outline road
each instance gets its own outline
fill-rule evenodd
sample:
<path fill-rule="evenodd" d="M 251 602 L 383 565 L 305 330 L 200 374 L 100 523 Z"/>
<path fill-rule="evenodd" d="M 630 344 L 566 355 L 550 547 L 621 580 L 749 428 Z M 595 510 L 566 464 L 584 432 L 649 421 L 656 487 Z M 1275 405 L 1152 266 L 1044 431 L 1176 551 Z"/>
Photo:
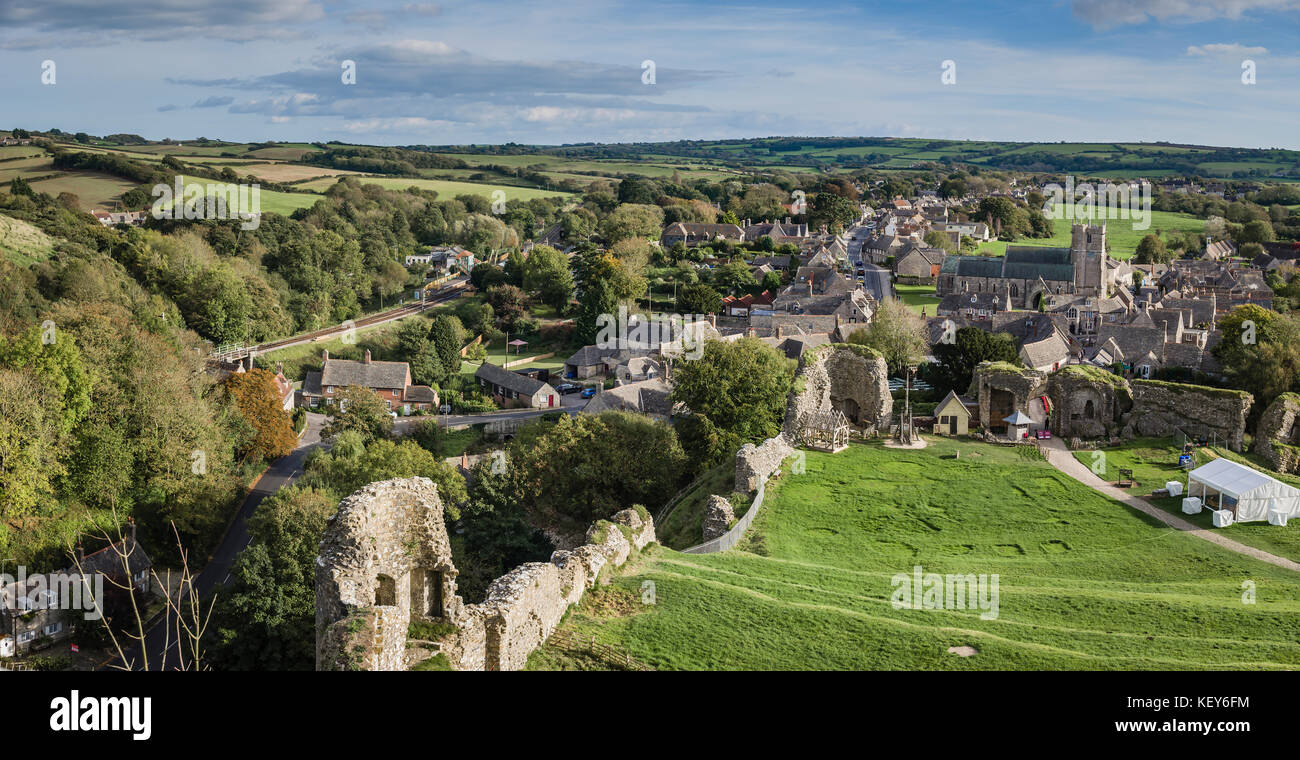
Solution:
<path fill-rule="evenodd" d="M 272 463 L 248 493 L 218 546 L 196 578 L 194 585 L 201 599 L 207 599 L 221 586 L 228 582 L 236 558 L 249 544 L 248 522 L 265 498 L 296 481 L 303 474 L 303 462 L 313 448 L 329 448 L 331 441 L 321 441 L 320 434 L 326 420 L 326 416 L 309 412 L 307 428 L 294 451 Z M 127 651 L 127 660 L 134 670 L 161 670 L 178 669 L 180 661 L 176 647 L 174 629 L 169 642 L 167 626 L 160 622 L 147 631 L 144 650 L 148 652 L 147 669 L 138 644 Z M 562 406 L 549 409 L 521 409 L 481 414 L 438 416 L 439 421 L 451 426 L 511 419 L 526 419 L 561 410 L 575 416 L 588 402 L 575 394 L 561 397 Z M 395 435 L 407 435 L 414 425 L 430 417 L 399 418 L 394 425 Z M 114 657 L 101 665 L 100 669 L 123 669 L 120 658 Z"/>

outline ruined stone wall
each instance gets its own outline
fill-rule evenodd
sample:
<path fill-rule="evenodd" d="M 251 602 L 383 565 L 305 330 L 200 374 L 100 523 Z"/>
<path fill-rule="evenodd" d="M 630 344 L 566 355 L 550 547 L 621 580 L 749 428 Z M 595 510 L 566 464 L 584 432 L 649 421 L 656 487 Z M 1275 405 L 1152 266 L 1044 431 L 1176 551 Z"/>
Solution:
<path fill-rule="evenodd" d="M 788 400 L 783 429 L 784 436 L 791 441 L 799 441 L 803 421 L 815 413 L 836 410 L 842 412 L 851 424 L 862 430 L 873 431 L 888 424 L 892 412 L 893 400 L 889 390 L 887 363 L 877 352 L 865 347 L 849 344 L 827 344 L 814 349 L 806 358 L 796 378 L 796 390 Z"/>
<path fill-rule="evenodd" d="M 656 540 L 653 521 L 642 506 L 620 511 L 608 521 L 599 521 L 588 530 L 585 544 L 570 551 L 556 551 L 549 562 L 525 563 L 493 581 L 482 604 L 466 605 L 455 592 L 455 571 L 436 485 L 424 477 L 370 483 L 344 500 L 326 528 L 316 566 L 317 669 L 322 670 L 405 670 L 431 652 L 443 654 L 455 670 L 513 670 L 523 668 L 529 654 L 549 638 L 570 605 L 579 603 L 585 590 L 596 584 L 604 567 L 623 565 L 633 553 Z M 432 649 L 407 649 L 411 621 L 446 623 L 456 628 Z"/>
<path fill-rule="evenodd" d="M 794 450 L 783 434 L 768 439 L 757 445 L 750 443 L 745 444 L 737 451 L 735 480 L 736 490 L 745 493 L 753 492 L 761 482 L 765 482 L 773 473 L 777 471 L 786 458 L 793 454 Z"/>
<path fill-rule="evenodd" d="M 1002 419 L 1006 414 L 991 414 L 991 406 L 996 393 L 1009 393 L 1013 398 L 1014 409 L 1024 412 L 1040 424 L 1046 423 L 1041 406 L 1029 404 L 1030 399 L 1047 393 L 1047 374 L 1031 369 L 1019 368 L 1009 364 L 994 362 L 984 362 L 977 366 L 973 374 L 971 394 L 979 400 L 979 423 L 986 428 L 1003 425 Z"/>
<path fill-rule="evenodd" d="M 710 495 L 707 505 L 702 526 L 702 532 L 703 540 L 707 542 L 724 534 L 730 529 L 732 523 L 735 519 L 734 511 L 730 502 L 727 498 L 719 495 Z"/>
<path fill-rule="evenodd" d="M 578 603 L 586 590 L 597 584 L 605 566 L 620 567 L 633 554 L 656 540 L 652 518 L 642 509 L 633 508 L 620 511 L 609 521 L 599 521 L 588 530 L 585 544 L 575 549 L 555 552 L 548 563 L 524 563 L 493 582 L 483 603 L 466 606 L 456 634 L 443 650 L 456 670 L 517 670 L 523 668 L 529 655 L 553 633 L 570 605 Z"/>
<path fill-rule="evenodd" d="M 1054 434 L 1062 438 L 1109 438 L 1119 433 L 1121 418 L 1132 406 L 1131 389 L 1123 378 L 1098 367 L 1070 365 L 1054 373 L 1048 378 L 1047 393 L 1052 402 L 1051 423 L 1050 428 Z"/>
<path fill-rule="evenodd" d="M 406 629 L 413 618 L 439 622 L 453 620 L 460 611 L 460 599 L 455 593 L 455 570 L 436 485 L 428 478 L 407 478 L 369 484 L 343 500 L 325 530 L 315 568 L 317 669 L 404 670 Z"/>
<path fill-rule="evenodd" d="M 1179 429 L 1191 436 L 1213 436 L 1234 451 L 1242 451 L 1247 417 L 1254 398 L 1248 392 L 1145 380 L 1135 380 L 1130 383 L 1133 400 L 1133 409 L 1124 419 L 1125 435 L 1162 437 L 1171 436 Z"/>
<path fill-rule="evenodd" d="M 1298 447 L 1296 424 L 1300 419 L 1300 394 L 1292 393 L 1284 393 L 1277 397 L 1263 413 L 1257 426 L 1254 441 L 1254 450 L 1269 460 L 1274 469 L 1280 472 L 1295 472 L 1300 469 L 1300 447 Z"/>

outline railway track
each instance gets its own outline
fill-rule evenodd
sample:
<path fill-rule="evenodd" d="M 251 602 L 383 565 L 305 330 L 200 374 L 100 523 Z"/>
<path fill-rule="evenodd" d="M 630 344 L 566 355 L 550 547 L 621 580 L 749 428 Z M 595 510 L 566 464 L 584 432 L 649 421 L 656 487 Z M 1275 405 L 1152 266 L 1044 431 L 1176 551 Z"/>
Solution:
<path fill-rule="evenodd" d="M 423 301 L 348 321 L 341 324 L 294 336 L 253 346 L 222 351 L 218 350 L 209 355 L 210 361 L 222 361 L 229 362 L 242 360 L 251 353 L 261 354 L 276 350 L 336 336 L 357 329 L 398 319 L 428 310 L 459 297 L 467 286 L 466 281 L 460 280 L 452 283 L 432 293 L 428 293 Z"/>

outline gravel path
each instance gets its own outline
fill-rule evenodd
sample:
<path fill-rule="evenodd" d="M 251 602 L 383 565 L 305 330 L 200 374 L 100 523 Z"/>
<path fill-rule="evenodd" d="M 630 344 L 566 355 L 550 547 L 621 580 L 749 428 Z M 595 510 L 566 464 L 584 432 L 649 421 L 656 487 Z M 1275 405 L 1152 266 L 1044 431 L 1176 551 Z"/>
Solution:
<path fill-rule="evenodd" d="M 1109 497 L 1151 516 L 1171 527 L 1235 552 L 1293 571 L 1300 572 L 1300 563 L 1230 539 L 1219 533 L 1201 528 L 1101 479 L 1084 464 L 1079 462 L 1061 439 L 1053 438 L 1037 443 L 1048 462 L 1063 473 Z"/>

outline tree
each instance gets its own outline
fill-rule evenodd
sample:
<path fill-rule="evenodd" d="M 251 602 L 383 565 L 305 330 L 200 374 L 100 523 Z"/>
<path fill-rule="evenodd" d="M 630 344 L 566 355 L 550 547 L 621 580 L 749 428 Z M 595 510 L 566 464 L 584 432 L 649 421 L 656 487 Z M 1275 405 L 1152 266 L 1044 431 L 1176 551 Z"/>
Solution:
<path fill-rule="evenodd" d="M 611 245 L 622 240 L 634 238 L 658 239 L 663 227 L 663 210 L 654 205 L 624 203 L 613 210 L 599 225 L 600 235 Z"/>
<path fill-rule="evenodd" d="M 849 342 L 867 346 L 880 352 L 885 358 L 891 373 L 898 374 L 904 372 L 906 367 L 919 364 L 925 356 L 928 345 L 928 332 L 925 320 L 906 306 L 901 300 L 887 299 L 881 302 L 867 327 L 854 330 L 848 338 Z"/>
<path fill-rule="evenodd" d="M 226 392 L 232 400 L 242 419 L 250 428 L 251 435 L 242 436 L 237 446 L 237 452 L 242 459 L 256 458 L 267 461 L 290 454 L 296 446 L 298 439 L 294 432 L 290 415 L 284 410 L 280 390 L 274 374 L 264 369 L 255 368 L 246 372 L 230 374 L 223 383 Z"/>
<path fill-rule="evenodd" d="M 924 240 L 925 244 L 933 248 L 941 249 L 950 254 L 956 254 L 958 250 L 951 237 L 944 232 L 939 230 L 933 230 L 926 233 Z"/>
<path fill-rule="evenodd" d="M 519 429 L 507 452 L 519 498 L 532 506 L 531 513 L 541 524 L 562 525 L 565 530 L 583 530 L 594 520 L 606 518 L 634 503 L 661 504 L 677 490 L 686 459 L 670 424 L 623 412 L 604 412 L 597 415 L 562 416 L 556 423 L 538 422 Z"/>
<path fill-rule="evenodd" d="M 216 642 L 209 657 L 216 668 L 231 670 L 313 670 L 315 666 L 315 560 L 327 519 L 337 510 L 338 497 L 322 489 L 292 486 L 266 497 L 248 523 L 250 545 L 236 558 L 228 590 L 219 595 L 212 621 Z"/>
<path fill-rule="evenodd" d="M 748 264 L 742 261 L 733 261 L 714 269 L 713 284 L 723 291 L 731 293 L 753 286 L 756 282 Z"/>
<path fill-rule="evenodd" d="M 985 361 L 1005 362 L 1019 366 L 1018 348 L 1013 337 L 1005 333 L 991 333 L 977 327 L 967 327 L 957 330 L 951 343 L 941 341 L 931 348 L 938 364 L 930 365 L 929 373 L 933 379 L 931 384 L 939 390 L 954 390 L 961 394 L 970 387 L 975 366 Z"/>
<path fill-rule="evenodd" d="M 1276 234 L 1271 223 L 1266 218 L 1247 222 L 1235 237 L 1235 241 L 1240 244 L 1273 242 L 1276 238 Z"/>
<path fill-rule="evenodd" d="M 490 288 L 507 282 L 508 278 L 503 269 L 495 264 L 488 262 L 476 264 L 470 274 L 470 284 L 478 290 L 486 290 Z"/>
<path fill-rule="evenodd" d="M 347 431 L 357 431 L 366 442 L 389 436 L 393 427 L 393 419 L 390 415 L 388 405 L 371 389 L 361 386 L 348 386 L 335 396 L 337 407 L 332 419 L 322 432 L 322 436 L 328 438 Z"/>
<path fill-rule="evenodd" d="M 429 341 L 441 365 L 442 378 L 456 375 L 460 370 L 461 360 L 460 351 L 465 341 L 465 332 L 459 319 L 453 315 L 439 314 L 434 319 L 429 331 Z"/>
<path fill-rule="evenodd" d="M 734 342 L 706 341 L 700 359 L 679 362 L 675 368 L 676 384 L 672 393 L 673 402 L 683 403 L 692 414 L 706 417 L 726 442 L 723 448 L 729 449 L 745 441 L 760 441 L 778 433 L 785 408 L 786 398 L 792 383 L 793 369 L 788 360 L 774 349 L 754 338 L 745 338 Z"/>
<path fill-rule="evenodd" d="M 526 291 L 536 295 L 543 302 L 553 307 L 557 313 L 562 313 L 572 295 L 574 287 L 574 279 L 569 267 L 568 256 L 549 246 L 539 245 L 533 248 L 523 266 L 523 286 Z"/>
<path fill-rule="evenodd" d="M 814 197 L 809 207 L 809 218 L 811 224 L 817 226 L 825 224 L 833 231 L 841 230 L 860 217 L 860 211 L 857 205 L 843 196 L 830 192 L 821 192 Z"/>
<path fill-rule="evenodd" d="M 528 299 L 524 292 L 519 288 L 512 285 L 499 285 L 489 289 L 486 294 L 486 302 L 491 306 L 496 319 L 496 323 L 499 328 L 508 331 L 513 331 L 522 319 L 528 316 Z"/>
<path fill-rule="evenodd" d="M 1141 264 L 1166 263 L 1172 259 L 1172 254 L 1168 251 L 1164 242 L 1159 235 L 1151 233 L 1144 236 L 1137 247 L 1135 255 L 1135 261 Z"/>
<path fill-rule="evenodd" d="M 676 308 L 679 314 L 716 314 L 722 310 L 722 297 L 715 289 L 708 285 L 703 283 L 684 286 L 678 293 Z"/>

